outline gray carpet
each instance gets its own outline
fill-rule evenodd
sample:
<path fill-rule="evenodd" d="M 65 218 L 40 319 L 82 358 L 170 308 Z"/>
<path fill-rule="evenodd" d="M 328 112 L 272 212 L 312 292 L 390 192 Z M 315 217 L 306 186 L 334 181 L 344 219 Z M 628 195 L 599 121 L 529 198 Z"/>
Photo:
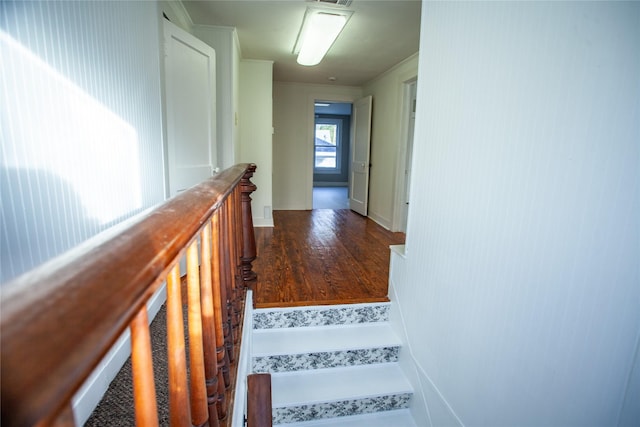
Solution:
<path fill-rule="evenodd" d="M 135 418 L 133 402 L 133 393 L 131 363 L 130 357 L 115 378 L 101 401 L 85 424 L 85 426 L 124 426 L 128 427 L 135 426 Z M 150 325 L 150 332 L 152 344 L 152 354 L 158 406 L 158 417 L 160 426 L 169 426 L 169 406 L 166 331 L 166 308 L 164 304 Z"/>

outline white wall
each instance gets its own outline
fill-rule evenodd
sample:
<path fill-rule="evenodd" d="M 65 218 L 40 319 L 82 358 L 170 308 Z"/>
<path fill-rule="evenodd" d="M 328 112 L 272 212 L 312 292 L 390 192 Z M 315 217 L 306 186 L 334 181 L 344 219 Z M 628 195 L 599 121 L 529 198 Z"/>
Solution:
<path fill-rule="evenodd" d="M 362 88 L 343 86 L 274 82 L 273 95 L 273 120 L 275 132 L 273 139 L 273 205 L 276 210 L 303 210 L 312 208 L 313 164 L 314 99 L 335 101 L 352 102 L 362 97 Z"/>
<path fill-rule="evenodd" d="M 0 19 L 2 62 L 0 81 L 3 103 L 0 119 L 2 153 L 0 159 L 2 199 L 0 253 L 0 282 L 4 282 L 67 250 L 103 230 L 163 200 L 164 190 L 159 23 L 157 4 L 148 2 L 61 2 L 0 2 Z"/>
<path fill-rule="evenodd" d="M 240 60 L 239 103 L 239 126 L 240 150 L 239 163 L 254 163 L 258 166 L 252 181 L 258 188 L 252 195 L 252 213 L 255 226 L 273 226 L 272 211 L 272 136 L 273 122 L 272 69 L 274 64 L 270 61 L 248 60 Z"/>
<path fill-rule="evenodd" d="M 640 124 L 640 2 L 425 2 L 422 15 L 418 101 L 412 181 L 421 191 L 414 191 L 410 208 L 404 271 L 397 275 L 403 283 L 394 283 L 408 335 L 409 349 L 418 366 L 432 425 L 499 426 L 589 426 L 640 425 L 637 342 L 640 335 L 640 187 L 639 158 Z"/>
<path fill-rule="evenodd" d="M 396 179 L 398 172 L 398 157 L 404 158 L 405 152 L 399 148 L 404 142 L 402 140 L 406 125 L 402 115 L 405 90 L 404 86 L 406 82 L 416 78 L 418 71 L 418 55 L 416 54 L 395 66 L 363 87 L 363 95 L 373 95 L 373 103 L 372 126 L 370 161 L 371 165 L 369 191 L 368 216 L 387 229 L 391 229 L 393 224 L 394 206 L 396 199 Z"/>
<path fill-rule="evenodd" d="M 0 112 L 2 185 L 1 282 L 30 269 L 78 244 L 103 230 L 165 200 L 162 119 L 162 68 L 160 62 L 160 10 L 155 2 L 0 2 L 0 50 L 2 54 L 0 81 L 4 98 Z M 127 331 L 73 399 L 74 413 L 79 426 L 87 418 L 128 356 Z M 150 300 L 150 319 L 154 316 L 165 297 L 159 293 Z"/>

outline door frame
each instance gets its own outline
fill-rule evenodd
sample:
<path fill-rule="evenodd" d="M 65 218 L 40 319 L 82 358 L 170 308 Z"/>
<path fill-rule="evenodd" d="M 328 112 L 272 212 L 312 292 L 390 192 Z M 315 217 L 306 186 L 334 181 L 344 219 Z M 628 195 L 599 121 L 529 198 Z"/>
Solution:
<path fill-rule="evenodd" d="M 405 175 L 405 170 L 408 162 L 413 153 L 407 153 L 408 141 L 410 134 L 408 127 L 412 108 L 410 88 L 414 81 L 417 85 L 417 76 L 414 74 L 413 76 L 400 82 L 399 90 L 402 95 L 401 113 L 400 122 L 400 135 L 396 163 L 396 177 L 395 194 L 393 211 L 392 232 L 402 231 L 406 233 L 406 230 L 402 230 L 403 217 L 405 210 L 405 196 L 407 189 L 408 181 Z"/>
<path fill-rule="evenodd" d="M 307 100 L 307 125 L 306 142 L 307 152 L 305 158 L 305 189 L 305 210 L 309 210 L 313 209 L 313 184 L 314 162 L 315 138 L 315 102 L 343 103 L 349 103 L 353 104 L 356 100 L 362 98 L 360 96 L 345 94 L 331 94 L 329 95 L 315 92 L 308 95 Z M 352 119 L 349 132 L 351 144 L 353 142 L 354 132 Z M 350 158 L 351 154 L 349 154 L 348 165 L 349 165 L 348 176 L 349 178 L 351 173 Z"/>

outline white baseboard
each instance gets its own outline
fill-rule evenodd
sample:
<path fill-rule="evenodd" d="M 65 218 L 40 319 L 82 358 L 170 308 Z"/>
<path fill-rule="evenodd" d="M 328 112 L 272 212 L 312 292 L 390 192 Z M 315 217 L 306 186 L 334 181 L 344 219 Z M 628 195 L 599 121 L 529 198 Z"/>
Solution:
<path fill-rule="evenodd" d="M 273 208 L 274 212 L 276 210 L 311 210 L 311 205 L 308 205 L 308 206 L 304 203 L 293 203 L 295 204 L 290 204 L 274 206 Z M 312 203 L 310 199 L 308 203 Z"/>
<path fill-rule="evenodd" d="M 120 337 L 85 382 L 72 399 L 73 412 L 76 425 L 81 426 L 85 423 L 101 400 L 111 383 L 131 354 L 130 332 L 128 328 Z M 149 323 L 154 319 L 166 299 L 166 285 L 163 285 L 150 299 L 147 305 Z"/>
<path fill-rule="evenodd" d="M 256 227 L 274 227 L 274 225 L 273 218 L 258 218 L 254 217 L 253 220 L 253 226 Z"/>
<path fill-rule="evenodd" d="M 391 221 L 379 215 L 374 212 L 369 211 L 368 213 L 368 217 L 375 222 L 387 230 L 391 230 Z"/>

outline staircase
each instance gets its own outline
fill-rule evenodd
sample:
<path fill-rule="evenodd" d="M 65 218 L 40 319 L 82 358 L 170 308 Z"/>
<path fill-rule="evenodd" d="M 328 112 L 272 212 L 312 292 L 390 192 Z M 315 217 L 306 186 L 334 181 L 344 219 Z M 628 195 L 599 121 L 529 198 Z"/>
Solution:
<path fill-rule="evenodd" d="M 408 408 L 414 391 L 398 365 L 400 341 L 388 323 L 390 303 L 375 303 L 254 310 L 251 353 L 252 372 L 271 372 L 272 378 L 273 424 L 287 427 L 306 426 L 366 426 L 370 427 L 383 426 L 411 427 L 415 425 Z"/>

